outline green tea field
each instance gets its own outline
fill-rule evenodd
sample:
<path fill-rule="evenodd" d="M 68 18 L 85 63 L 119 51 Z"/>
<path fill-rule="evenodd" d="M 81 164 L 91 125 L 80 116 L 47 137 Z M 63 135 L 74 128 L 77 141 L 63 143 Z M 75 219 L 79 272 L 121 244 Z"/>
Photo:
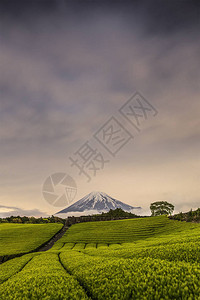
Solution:
<path fill-rule="evenodd" d="M 22 253 L 30 252 L 38 247 L 42 244 L 46 242 L 62 228 L 61 224 L 18 224 L 0 223 L 0 256 L 8 255 L 12 255 Z"/>
<path fill-rule="evenodd" d="M 116 221 L 91 222 L 76 224 L 71 226 L 61 239 L 57 241 L 51 249 L 45 252 L 35 252 L 12 259 L 0 265 L 0 299 L 5 300 L 16 299 L 50 299 L 54 300 L 69 299 L 124 299 L 158 299 L 179 299 L 200 300 L 200 224 L 170 220 L 166 216 Z"/>

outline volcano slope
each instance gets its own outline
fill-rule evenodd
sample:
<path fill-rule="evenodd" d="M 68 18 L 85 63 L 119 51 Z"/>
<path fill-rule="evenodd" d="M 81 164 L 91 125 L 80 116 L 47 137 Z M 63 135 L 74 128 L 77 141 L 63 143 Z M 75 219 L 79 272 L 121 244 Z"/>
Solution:
<path fill-rule="evenodd" d="M 188 223 L 170 220 L 166 216 L 126 220 L 82 223 L 71 226 L 65 234 L 51 249 L 44 253 L 40 252 L 29 254 L 6 262 L 0 266 L 0 299 L 110 299 L 200 299 L 200 224 Z"/>

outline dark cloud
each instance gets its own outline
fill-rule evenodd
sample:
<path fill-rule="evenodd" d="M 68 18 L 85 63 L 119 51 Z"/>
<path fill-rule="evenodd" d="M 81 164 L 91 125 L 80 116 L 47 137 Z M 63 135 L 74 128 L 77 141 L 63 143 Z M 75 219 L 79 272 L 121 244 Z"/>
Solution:
<path fill-rule="evenodd" d="M 27 1 L 23 0 L 16 1 L 8 0 L 2 0 L 0 4 L 0 9 L 3 15 L 22 22 L 31 20 L 26 16 L 51 15 L 55 15 L 59 13 L 65 16 L 73 15 L 77 20 L 81 18 L 87 18 L 94 13 L 100 13 L 104 14 L 113 12 L 115 14 L 122 17 L 126 17 L 130 22 L 136 20 L 139 26 L 144 25 L 146 31 L 156 34 L 168 34 L 178 30 L 182 30 L 187 28 L 189 33 L 192 25 L 192 27 L 199 26 L 200 22 L 199 18 L 200 12 L 200 5 L 198 1 L 181 0 L 169 1 L 159 0 L 147 1 L 149 0 L 141 1 L 121 1 L 117 0 L 111 1 L 92 0 L 80 1 L 58 0 L 31 0 Z"/>

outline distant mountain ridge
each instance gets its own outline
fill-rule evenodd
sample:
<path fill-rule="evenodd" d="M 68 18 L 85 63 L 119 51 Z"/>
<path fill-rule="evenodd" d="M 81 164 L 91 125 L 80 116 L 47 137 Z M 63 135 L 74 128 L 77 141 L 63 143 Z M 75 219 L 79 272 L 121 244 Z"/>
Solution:
<path fill-rule="evenodd" d="M 58 212 L 57 214 L 73 212 L 79 212 L 92 211 L 92 210 L 96 211 L 100 213 L 103 212 L 107 212 L 111 209 L 113 210 L 117 208 L 121 208 L 122 210 L 130 212 L 131 211 L 135 209 L 139 209 L 142 207 L 134 207 L 124 203 L 111 197 L 107 194 L 102 192 L 94 191 L 93 191 L 81 199 L 76 202 L 72 205 Z"/>

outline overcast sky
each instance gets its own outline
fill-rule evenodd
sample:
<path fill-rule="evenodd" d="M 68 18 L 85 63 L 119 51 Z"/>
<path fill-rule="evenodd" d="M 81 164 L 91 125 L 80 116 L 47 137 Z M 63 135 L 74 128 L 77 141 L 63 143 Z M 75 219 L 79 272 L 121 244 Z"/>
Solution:
<path fill-rule="evenodd" d="M 174 204 L 177 212 L 196 208 L 200 206 L 200 45 L 199 37 L 200 25 L 200 6 L 191 1 L 136 1 L 132 3 L 121 1 L 109 1 L 109 5 L 101 1 L 55 1 L 10 1 L 0 1 L 0 87 L 1 92 L 0 103 L 0 202 L 2 215 L 9 211 L 37 215 L 54 213 L 66 206 L 56 208 L 44 199 L 42 193 L 43 183 L 49 175 L 59 172 L 67 173 L 75 179 L 78 189 L 74 202 L 94 190 L 102 191 L 117 199 L 134 206 L 141 206 L 146 213 L 151 202 L 161 200 L 168 201 Z M 95 140 L 93 136 L 112 115 L 134 136 L 114 157 Z M 87 141 L 91 141 L 93 147 L 110 161 L 88 182 L 86 176 L 80 175 L 77 166 L 71 167 L 69 158 Z M 158 112 L 154 117 L 150 114 L 144 122 L 139 133 L 117 110 L 138 90 Z"/>

